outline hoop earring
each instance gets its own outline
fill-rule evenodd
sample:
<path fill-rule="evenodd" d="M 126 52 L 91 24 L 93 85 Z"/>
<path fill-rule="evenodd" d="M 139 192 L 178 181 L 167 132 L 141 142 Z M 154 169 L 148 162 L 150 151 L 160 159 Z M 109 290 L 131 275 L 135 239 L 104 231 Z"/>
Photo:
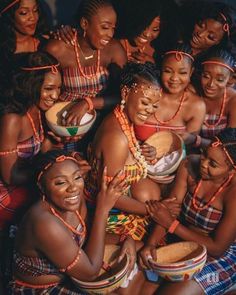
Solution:
<path fill-rule="evenodd" d="M 124 101 L 126 100 L 122 98 L 120 105 L 120 106 L 121 111 L 123 111 L 125 106 L 126 101 Z"/>

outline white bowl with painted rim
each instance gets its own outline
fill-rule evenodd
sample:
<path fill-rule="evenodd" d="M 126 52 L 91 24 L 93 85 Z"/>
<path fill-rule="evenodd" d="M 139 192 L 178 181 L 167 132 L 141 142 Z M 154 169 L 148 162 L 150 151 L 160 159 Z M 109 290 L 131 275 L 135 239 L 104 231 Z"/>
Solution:
<path fill-rule="evenodd" d="M 83 134 L 87 133 L 92 126 L 96 119 L 96 112 L 94 109 L 90 112 L 85 114 L 82 118 L 80 122 L 80 125 L 72 126 L 63 126 L 61 122 L 66 112 L 72 107 L 74 103 L 72 102 L 58 102 L 60 103 L 55 103 L 45 114 L 46 119 L 48 127 L 57 135 L 61 137 L 66 137 L 83 135 Z"/>

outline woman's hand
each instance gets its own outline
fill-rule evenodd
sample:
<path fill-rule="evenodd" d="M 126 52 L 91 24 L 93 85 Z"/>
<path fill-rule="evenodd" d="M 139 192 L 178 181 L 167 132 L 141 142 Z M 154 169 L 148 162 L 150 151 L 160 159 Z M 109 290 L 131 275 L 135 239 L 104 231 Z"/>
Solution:
<path fill-rule="evenodd" d="M 126 180 L 124 176 L 124 171 L 122 170 L 117 173 L 109 183 L 107 180 L 107 167 L 105 167 L 103 173 L 101 187 L 101 189 L 97 197 L 97 208 L 99 208 L 103 211 L 109 212 L 114 206 L 117 201 L 124 193 L 128 186 Z"/>
<path fill-rule="evenodd" d="M 76 29 L 69 26 L 70 25 L 63 26 L 65 25 L 60 25 L 62 26 L 55 31 L 51 33 L 51 37 L 54 39 L 59 40 L 61 40 L 67 44 L 74 45 L 75 40 L 74 40 Z"/>
<path fill-rule="evenodd" d="M 62 125 L 67 126 L 78 126 L 81 120 L 81 119 L 84 115 L 89 109 L 88 103 L 86 102 L 87 101 L 82 99 L 79 101 L 70 108 L 66 113 L 66 114 L 62 120 Z"/>
<path fill-rule="evenodd" d="M 154 245 L 147 245 L 143 247 L 139 253 L 139 262 L 140 266 L 144 269 L 152 269 L 152 266 L 151 261 L 156 261 L 156 246 Z"/>
<path fill-rule="evenodd" d="M 176 218 L 179 214 L 181 210 L 181 204 L 178 202 L 177 202 L 176 198 L 168 198 L 170 199 L 165 199 L 159 202 L 162 202 L 160 203 L 166 206 L 170 212 L 172 216 Z"/>
<path fill-rule="evenodd" d="M 158 201 L 154 200 L 150 200 L 145 203 L 146 205 L 147 210 L 152 219 L 157 223 L 167 229 L 168 229 L 174 220 L 175 219 L 171 214 L 171 213 L 167 207 L 165 205 Z"/>
<path fill-rule="evenodd" d="M 119 254 L 118 262 L 120 262 L 127 253 L 128 256 L 130 261 L 129 263 L 129 267 L 128 276 L 133 269 L 135 263 L 137 259 L 136 251 L 136 247 L 135 242 L 130 236 L 127 236 L 126 240 L 124 241 L 122 246 L 120 256 Z"/>
<path fill-rule="evenodd" d="M 82 177 L 85 178 L 89 170 L 90 172 L 91 168 L 91 167 L 88 162 L 84 159 L 83 159 L 79 153 L 80 152 L 72 152 L 72 157 L 73 157 L 78 161 L 78 165 L 79 165 Z"/>
<path fill-rule="evenodd" d="M 145 143 L 140 146 L 142 151 L 142 155 L 144 156 L 146 161 L 151 164 L 153 164 L 156 159 L 156 148 L 146 143 Z"/>

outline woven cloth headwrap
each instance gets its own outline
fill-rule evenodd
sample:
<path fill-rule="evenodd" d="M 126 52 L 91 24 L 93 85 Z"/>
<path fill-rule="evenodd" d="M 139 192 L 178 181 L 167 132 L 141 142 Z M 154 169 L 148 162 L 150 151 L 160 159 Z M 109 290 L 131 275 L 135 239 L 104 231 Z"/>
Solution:
<path fill-rule="evenodd" d="M 13 1 L 3 9 L 0 11 L 0 16 L 13 6 L 17 3 L 21 1 L 19 0 L 15 0 Z"/>
<path fill-rule="evenodd" d="M 230 143 L 230 142 L 225 144 L 221 142 L 221 141 L 216 135 L 214 139 L 214 140 L 211 144 L 212 147 L 219 147 L 217 146 L 221 147 L 227 158 L 235 170 L 236 170 L 236 164 L 228 152 L 226 148 L 226 146 L 231 146 L 231 145 L 236 147 L 236 142 L 234 142 Z"/>

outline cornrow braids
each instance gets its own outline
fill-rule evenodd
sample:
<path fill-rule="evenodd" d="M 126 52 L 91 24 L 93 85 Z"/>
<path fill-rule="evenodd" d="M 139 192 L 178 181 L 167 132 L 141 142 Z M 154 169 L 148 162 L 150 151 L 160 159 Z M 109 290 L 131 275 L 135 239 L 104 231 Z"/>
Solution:
<path fill-rule="evenodd" d="M 142 63 L 128 62 L 124 67 L 121 73 L 121 87 L 126 86 L 131 87 L 132 84 L 139 81 L 141 79 L 147 80 L 149 82 L 154 83 L 160 86 L 159 73 L 156 67 L 153 63 L 147 62 L 143 64 Z"/>
<path fill-rule="evenodd" d="M 236 128 L 226 128 L 217 135 L 217 136 L 223 145 L 223 146 L 227 151 L 233 162 L 236 164 Z"/>
<path fill-rule="evenodd" d="M 102 7 L 109 6 L 113 7 L 112 2 L 109 0 L 82 0 L 78 8 L 78 10 L 75 17 L 77 23 L 80 27 L 80 21 L 82 17 L 86 18 L 88 20 L 94 15 L 95 15 L 98 9 Z"/>

